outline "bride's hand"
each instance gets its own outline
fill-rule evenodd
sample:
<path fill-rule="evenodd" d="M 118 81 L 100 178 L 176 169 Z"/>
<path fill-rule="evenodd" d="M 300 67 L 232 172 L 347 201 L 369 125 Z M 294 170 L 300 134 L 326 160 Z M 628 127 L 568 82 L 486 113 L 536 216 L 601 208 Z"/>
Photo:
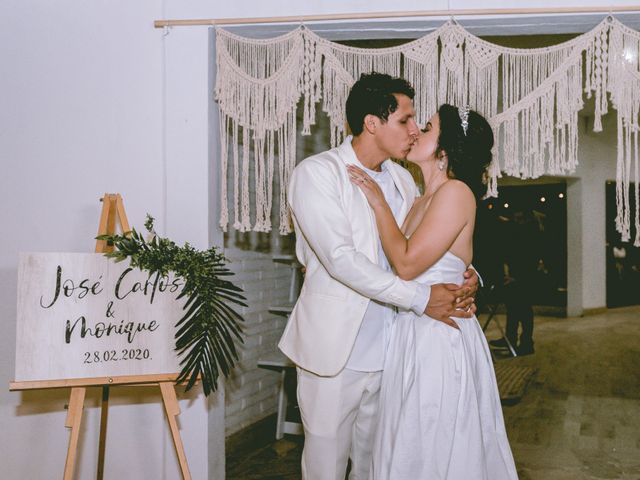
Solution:
<path fill-rule="evenodd" d="M 382 192 L 382 191 L 376 182 L 362 169 L 356 166 L 348 165 L 347 167 L 351 182 L 362 190 L 372 208 L 375 208 L 386 204 L 386 201 Z"/>

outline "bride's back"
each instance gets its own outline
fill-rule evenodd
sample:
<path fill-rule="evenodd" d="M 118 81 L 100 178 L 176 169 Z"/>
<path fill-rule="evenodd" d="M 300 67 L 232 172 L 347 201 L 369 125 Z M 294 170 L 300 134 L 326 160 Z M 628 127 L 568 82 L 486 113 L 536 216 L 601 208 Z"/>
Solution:
<path fill-rule="evenodd" d="M 454 255 L 467 266 L 471 263 L 473 255 L 473 235 L 475 223 L 475 200 L 471 191 L 467 185 L 457 180 L 449 180 L 434 193 L 430 198 L 422 197 L 417 199 L 407 217 L 402 228 L 405 235 L 408 239 L 415 232 L 425 219 L 427 212 L 434 208 L 440 208 L 447 214 L 448 205 L 457 207 L 455 214 L 464 216 L 464 226 L 447 250 Z M 439 195 L 447 194 L 446 201 L 439 202 Z M 438 235 L 438 227 L 432 227 L 432 235 Z M 433 206 L 432 199 L 437 200 Z M 447 191 L 440 191 L 444 187 Z"/>

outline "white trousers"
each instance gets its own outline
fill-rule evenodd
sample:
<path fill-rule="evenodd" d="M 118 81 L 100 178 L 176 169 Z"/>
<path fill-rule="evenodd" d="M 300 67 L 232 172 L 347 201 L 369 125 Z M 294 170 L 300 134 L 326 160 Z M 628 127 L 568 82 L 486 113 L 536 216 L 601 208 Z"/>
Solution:
<path fill-rule="evenodd" d="M 302 457 L 302 480 L 344 480 L 349 457 L 352 463 L 349 480 L 368 480 L 377 415 L 382 372 L 361 372 L 345 369 L 334 377 L 321 377 L 297 367 L 297 394 L 305 435 L 305 442 Z"/>

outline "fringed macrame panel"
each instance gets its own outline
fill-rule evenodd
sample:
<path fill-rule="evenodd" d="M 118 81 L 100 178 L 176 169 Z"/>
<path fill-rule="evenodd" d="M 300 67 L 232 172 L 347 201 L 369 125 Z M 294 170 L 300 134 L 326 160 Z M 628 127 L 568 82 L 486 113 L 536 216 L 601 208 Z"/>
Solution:
<path fill-rule="evenodd" d="M 367 49 L 350 47 L 325 40 L 303 26 L 275 39 L 258 40 L 239 37 L 221 29 L 217 29 L 217 76 L 215 94 L 220 109 L 221 171 L 222 177 L 220 226 L 226 230 L 230 222 L 238 231 L 270 231 L 275 191 L 279 190 L 278 206 L 280 234 L 291 233 L 286 194 L 289 177 L 296 163 L 296 140 L 299 128 L 303 135 L 311 134 L 319 104 L 329 119 L 331 148 L 340 143 L 346 135 L 345 103 L 350 87 L 362 73 L 376 71 L 406 78 L 416 89 L 415 105 L 421 125 L 444 102 L 456 105 L 468 104 L 489 119 L 497 140 L 489 175 L 488 195 L 497 196 L 497 180 L 503 173 L 522 178 L 534 178 L 546 174 L 555 175 L 573 172 L 578 164 L 578 113 L 583 107 L 583 93 L 595 99 L 594 132 L 602 131 L 602 117 L 611 105 L 617 112 L 617 228 L 624 240 L 630 240 L 632 215 L 636 233 L 634 244 L 640 247 L 638 119 L 640 111 L 640 34 L 609 17 L 592 30 L 560 45 L 536 49 L 512 49 L 491 44 L 469 33 L 455 21 L 447 22 L 433 32 L 417 40 L 393 48 Z M 302 125 L 295 122 L 298 102 L 302 102 Z M 632 212 L 632 194 L 637 208 Z M 632 193 L 629 188 L 631 181 L 636 183 Z"/>
<path fill-rule="evenodd" d="M 301 29 L 271 40 L 244 39 L 218 28 L 216 33 L 217 75 L 215 94 L 220 110 L 221 170 L 224 180 L 232 168 L 232 201 L 234 229 L 244 232 L 252 230 L 262 232 L 270 231 L 276 160 L 278 164 L 278 183 L 287 182 L 295 163 L 296 139 L 296 108 L 306 84 L 312 83 L 305 76 L 306 70 L 300 67 L 305 64 L 305 40 Z M 227 182 L 223 181 L 221 191 L 221 213 L 220 224 L 225 230 L 230 220 Z M 286 199 L 281 193 L 279 201 L 280 219 L 280 230 L 282 234 L 290 232 Z M 255 200 L 253 207 L 253 223 L 250 198 L 254 196 Z M 314 105 L 316 98 L 308 102 Z M 232 162 L 229 167 L 230 150 Z"/>
<path fill-rule="evenodd" d="M 401 50 L 397 48 L 377 49 L 365 49 L 350 47 L 334 43 L 321 39 L 311 32 L 307 31 L 308 36 L 315 36 L 325 63 L 322 72 L 322 82 L 324 89 L 323 109 L 327 114 L 330 120 L 331 136 L 331 148 L 342 142 L 345 136 L 346 126 L 345 106 L 350 87 L 362 74 L 374 71 L 400 77 Z"/>
<path fill-rule="evenodd" d="M 638 151 L 638 119 L 640 107 L 640 66 L 638 56 L 640 52 L 640 33 L 630 29 L 616 21 L 609 33 L 608 78 L 607 89 L 609 93 L 612 106 L 616 109 L 618 116 L 618 126 L 616 192 L 617 209 L 616 228 L 621 233 L 623 241 L 629 241 L 631 236 L 631 225 L 630 182 L 635 182 L 635 187 L 633 192 L 635 199 L 634 223 L 636 234 L 634 240 L 634 246 L 640 246 L 640 225 L 639 204 L 640 206 Z"/>

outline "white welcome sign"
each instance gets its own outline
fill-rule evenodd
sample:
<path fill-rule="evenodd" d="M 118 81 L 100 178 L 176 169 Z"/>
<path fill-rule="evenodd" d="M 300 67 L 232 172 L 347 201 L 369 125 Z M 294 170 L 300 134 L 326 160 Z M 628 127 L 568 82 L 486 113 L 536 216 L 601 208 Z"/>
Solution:
<path fill-rule="evenodd" d="M 181 371 L 175 348 L 175 325 L 184 313 L 182 307 L 186 299 L 176 300 L 183 287 L 183 280 L 171 273 L 167 276 L 152 275 L 129 266 L 128 262 L 117 263 L 101 254 L 61 253 L 25 253 L 20 256 L 18 279 L 16 362 L 15 381 L 38 381 L 115 376 L 171 374 Z"/>

